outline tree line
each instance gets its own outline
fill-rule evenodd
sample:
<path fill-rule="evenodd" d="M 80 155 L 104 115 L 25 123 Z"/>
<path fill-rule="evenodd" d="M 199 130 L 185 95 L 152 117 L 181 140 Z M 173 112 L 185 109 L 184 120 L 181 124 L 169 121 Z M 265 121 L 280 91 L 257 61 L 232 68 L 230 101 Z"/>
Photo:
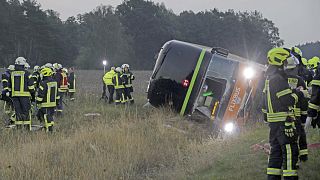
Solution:
<path fill-rule="evenodd" d="M 270 48 L 283 45 L 283 41 L 279 36 L 279 31 L 272 21 L 265 18 L 258 12 L 237 12 L 230 10 L 224 12 L 214 9 L 200 12 L 186 11 L 176 14 L 165 5 L 143 0 L 125 0 L 119 5 L 115 7 L 102 5 L 90 12 L 71 17 L 64 21 L 59 18 L 59 13 L 53 10 L 43 10 L 36 0 L 0 0 L 0 65 L 6 66 L 12 62 L 16 56 L 25 56 L 32 65 L 41 65 L 47 62 L 57 62 L 67 66 L 76 66 L 80 68 L 93 69 L 101 67 L 102 60 L 108 60 L 109 64 L 116 65 L 128 63 L 135 69 L 152 69 L 155 62 L 154 57 L 166 41 L 174 39 L 195 43 L 211 47 L 219 47 L 226 48 L 231 52 L 258 62 L 265 63 L 265 54 Z"/>

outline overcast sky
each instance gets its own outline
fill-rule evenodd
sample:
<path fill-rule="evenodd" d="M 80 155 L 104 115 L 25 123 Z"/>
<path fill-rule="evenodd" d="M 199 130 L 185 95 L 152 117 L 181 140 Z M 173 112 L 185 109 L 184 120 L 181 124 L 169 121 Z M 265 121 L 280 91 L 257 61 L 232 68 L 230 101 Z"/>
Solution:
<path fill-rule="evenodd" d="M 234 9 L 237 11 L 250 11 L 257 10 L 262 12 L 263 16 L 273 21 L 280 30 L 280 37 L 285 40 L 285 46 L 291 46 L 307 42 L 320 40 L 320 0 L 152 0 L 155 2 L 164 2 L 168 9 L 172 9 L 175 13 L 179 13 L 184 10 L 192 10 L 196 12 L 216 8 L 221 10 Z M 52 9 L 58 11 L 60 14 L 64 21 L 67 17 L 90 11 L 100 4 L 116 6 L 122 2 L 122 0 L 36 0 L 42 5 L 43 9 Z"/>

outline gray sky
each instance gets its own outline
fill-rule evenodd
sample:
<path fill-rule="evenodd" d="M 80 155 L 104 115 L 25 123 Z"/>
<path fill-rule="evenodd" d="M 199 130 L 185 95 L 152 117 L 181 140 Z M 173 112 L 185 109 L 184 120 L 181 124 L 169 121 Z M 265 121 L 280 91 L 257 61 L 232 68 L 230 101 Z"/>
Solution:
<path fill-rule="evenodd" d="M 320 40 L 320 0 L 152 0 L 155 2 L 164 2 L 167 7 L 177 13 L 179 13 L 184 10 L 192 10 L 196 12 L 208 9 L 218 8 L 220 10 L 234 9 L 237 11 L 247 11 L 257 10 L 262 12 L 263 16 L 273 21 L 280 30 L 280 37 L 285 40 L 285 46 L 291 46 L 307 42 Z M 101 4 L 116 6 L 122 2 L 122 0 L 38 0 L 43 9 L 52 9 L 58 11 L 63 19 L 64 21 L 67 17 L 93 10 L 97 6 Z"/>

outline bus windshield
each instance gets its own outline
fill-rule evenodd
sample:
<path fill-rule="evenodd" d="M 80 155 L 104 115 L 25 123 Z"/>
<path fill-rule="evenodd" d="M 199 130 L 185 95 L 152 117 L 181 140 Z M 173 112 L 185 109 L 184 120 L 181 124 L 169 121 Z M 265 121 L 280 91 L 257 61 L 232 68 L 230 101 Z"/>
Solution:
<path fill-rule="evenodd" d="M 238 67 L 238 62 L 233 61 L 221 56 L 217 55 L 213 55 L 213 56 L 209 65 L 208 69 L 207 76 L 218 78 L 226 79 L 230 80 L 232 79 L 235 72 L 237 65 Z"/>

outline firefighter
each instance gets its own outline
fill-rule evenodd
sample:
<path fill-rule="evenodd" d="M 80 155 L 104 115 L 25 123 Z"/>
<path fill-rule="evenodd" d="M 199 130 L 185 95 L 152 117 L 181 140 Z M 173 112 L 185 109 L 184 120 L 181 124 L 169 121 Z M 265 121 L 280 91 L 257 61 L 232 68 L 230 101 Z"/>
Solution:
<path fill-rule="evenodd" d="M 9 79 L 9 84 L 11 84 L 12 96 L 13 105 L 15 110 L 16 115 L 16 119 L 15 123 L 17 126 L 19 128 L 23 126 L 27 126 L 31 131 L 31 115 L 30 111 L 31 107 L 31 104 L 30 97 L 33 101 L 35 96 L 34 85 L 31 75 L 25 69 L 26 59 L 22 57 L 18 57 L 15 61 L 15 70 L 11 72 L 10 81 Z"/>
<path fill-rule="evenodd" d="M 298 103 L 295 105 L 294 110 L 294 114 L 296 118 L 296 127 L 298 135 L 299 155 L 299 159 L 302 161 L 307 161 L 308 159 L 308 151 L 306 135 L 305 129 L 305 125 L 307 116 L 308 102 L 308 96 L 309 96 L 307 88 L 303 78 L 297 75 L 299 70 L 297 65 L 299 64 L 299 60 L 294 56 L 288 58 L 285 62 L 285 67 L 284 65 L 285 72 L 288 78 L 288 83 L 290 87 L 293 91 L 295 90 L 303 92 L 304 96 L 300 97 Z"/>
<path fill-rule="evenodd" d="M 1 93 L 1 100 L 5 101 L 4 102 L 4 106 L 5 114 L 7 114 L 10 118 L 8 122 L 6 123 L 9 125 L 14 124 L 15 119 L 15 115 L 12 101 L 11 96 L 12 92 L 11 90 L 11 86 L 9 83 L 11 75 L 11 72 L 14 71 L 14 65 L 9 65 L 9 66 L 6 71 L 2 74 L 2 81 L 1 79 L 3 89 Z"/>
<path fill-rule="evenodd" d="M 311 119 L 311 125 L 315 128 L 318 126 L 320 129 L 320 112 L 319 114 L 320 108 L 320 74 L 319 59 L 317 58 L 313 58 L 309 60 L 309 66 L 314 70 L 315 74 L 314 78 L 313 79 L 310 84 L 311 84 L 311 96 L 308 107 L 308 119 Z M 307 124 L 308 126 L 308 121 Z"/>
<path fill-rule="evenodd" d="M 38 65 L 34 66 L 34 69 L 32 75 L 33 80 L 35 88 L 36 89 L 39 87 L 40 79 L 41 81 L 40 76 L 40 66 L 36 66 Z"/>
<path fill-rule="evenodd" d="M 74 101 L 75 100 L 76 86 L 76 76 L 74 71 L 74 67 L 71 67 L 70 69 L 69 67 L 68 83 L 68 94 L 71 101 Z"/>
<path fill-rule="evenodd" d="M 266 119 L 270 128 L 269 140 L 271 148 L 269 158 L 267 171 L 268 179 L 281 179 L 281 175 L 283 175 L 285 179 L 298 179 L 297 168 L 298 158 L 299 154 L 297 142 L 297 135 L 295 127 L 295 122 L 293 108 L 298 101 L 299 96 L 303 96 L 302 92 L 295 90 L 291 90 L 285 73 L 283 69 L 283 64 L 290 56 L 290 49 L 278 48 L 274 48 L 269 51 L 267 56 L 269 66 L 266 73 L 267 77 L 265 82 L 264 93 L 264 108 L 266 111 L 267 115 Z"/>
<path fill-rule="evenodd" d="M 108 104 L 109 102 L 109 104 L 113 103 L 114 100 L 113 99 L 115 88 L 115 86 L 113 82 L 113 78 L 116 74 L 115 69 L 115 67 L 111 67 L 110 71 L 109 71 L 105 74 L 103 78 L 104 86 L 106 86 L 108 90 L 109 94 Z"/>
<path fill-rule="evenodd" d="M 37 105 L 39 109 L 37 116 L 40 121 L 44 122 L 45 126 L 44 126 L 47 132 L 52 132 L 53 130 L 54 121 L 54 117 L 53 117 L 55 109 L 57 105 L 57 102 L 59 98 L 58 93 L 58 84 L 52 77 L 53 73 L 52 69 L 48 68 L 45 68 L 41 70 L 41 76 L 43 77 L 39 85 L 39 88 L 36 100 Z"/>
<path fill-rule="evenodd" d="M 123 64 L 122 66 L 123 72 L 122 77 L 121 75 L 123 81 L 124 89 L 124 99 L 126 102 L 130 102 L 130 104 L 133 104 L 134 102 L 134 100 L 131 94 L 133 91 L 133 89 L 132 82 L 135 78 L 133 74 L 130 70 L 130 66 L 127 64 Z"/>
<path fill-rule="evenodd" d="M 118 105 L 121 103 L 125 103 L 124 98 L 124 89 L 123 80 L 121 79 L 122 71 L 121 67 L 117 67 L 115 71 L 116 73 L 113 77 L 112 81 L 114 85 L 116 96 L 115 100 L 115 104 Z"/>
<path fill-rule="evenodd" d="M 63 111 L 63 105 L 64 101 L 63 100 L 64 96 L 68 89 L 68 81 L 66 73 L 64 72 L 61 64 L 59 64 L 54 68 L 56 72 L 54 75 L 54 78 L 58 84 L 58 93 L 59 99 L 56 110 L 59 116 L 60 115 L 61 115 Z"/>
<path fill-rule="evenodd" d="M 292 47 L 291 50 L 292 55 L 298 59 L 299 60 L 299 64 L 297 66 L 298 72 L 298 76 L 302 77 L 307 84 L 309 84 L 312 80 L 313 76 L 312 72 L 310 72 L 306 66 L 307 66 L 308 62 L 303 56 L 302 51 L 297 47 Z"/>

